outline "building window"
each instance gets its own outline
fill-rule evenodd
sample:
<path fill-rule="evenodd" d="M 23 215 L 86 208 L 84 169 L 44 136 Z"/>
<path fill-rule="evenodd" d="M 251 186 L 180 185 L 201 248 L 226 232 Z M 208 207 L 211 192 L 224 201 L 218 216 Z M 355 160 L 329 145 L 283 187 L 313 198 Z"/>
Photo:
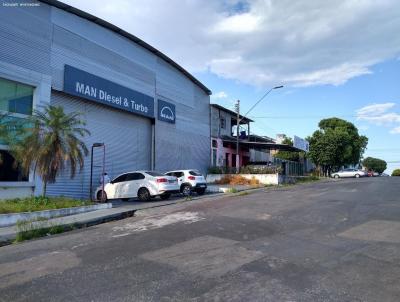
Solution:
<path fill-rule="evenodd" d="M 212 142 L 212 146 L 213 148 L 217 148 L 218 146 L 217 140 L 213 139 Z"/>
<path fill-rule="evenodd" d="M 218 166 L 217 159 L 217 149 L 212 149 L 212 165 L 214 166 Z"/>
<path fill-rule="evenodd" d="M 226 119 L 224 118 L 220 118 L 220 128 L 222 129 L 226 129 Z"/>
<path fill-rule="evenodd" d="M 8 151 L 4 150 L 0 150 L 0 182 L 9 182 L 28 181 L 28 176 L 24 174 L 18 164 L 17 165 L 14 158 Z"/>
<path fill-rule="evenodd" d="M 4 111 L 12 113 L 17 113 L 27 115 L 31 115 L 32 113 L 33 97 L 34 87 L 12 81 L 0 78 L 0 111 Z"/>

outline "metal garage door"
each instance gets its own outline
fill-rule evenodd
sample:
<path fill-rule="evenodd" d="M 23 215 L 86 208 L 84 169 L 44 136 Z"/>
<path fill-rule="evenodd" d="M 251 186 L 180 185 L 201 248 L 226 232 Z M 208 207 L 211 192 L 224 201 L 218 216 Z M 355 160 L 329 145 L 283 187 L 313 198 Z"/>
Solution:
<path fill-rule="evenodd" d="M 73 97 L 63 93 L 52 91 L 51 104 L 64 107 L 65 112 L 82 112 L 87 122 L 87 129 L 91 132 L 91 136 L 84 139 L 89 150 L 93 143 L 98 142 L 105 143 L 106 147 L 106 171 L 112 179 L 121 173 L 134 170 L 150 169 L 151 163 L 151 120 L 137 115 L 118 110 L 89 101 Z M 78 198 L 89 198 L 90 162 L 90 153 L 85 162 L 85 166 L 80 174 L 79 172 L 71 181 L 69 171 L 66 171 L 59 176 L 56 183 L 48 185 L 48 195 L 61 195 Z M 93 176 L 93 186 L 98 187 L 101 174 L 101 150 L 95 151 L 94 162 L 95 166 Z"/>

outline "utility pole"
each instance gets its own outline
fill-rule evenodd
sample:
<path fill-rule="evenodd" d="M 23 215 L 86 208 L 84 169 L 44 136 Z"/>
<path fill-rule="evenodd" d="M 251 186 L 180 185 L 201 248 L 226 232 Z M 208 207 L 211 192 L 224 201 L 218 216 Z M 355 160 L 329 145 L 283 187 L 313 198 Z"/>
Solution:
<path fill-rule="evenodd" d="M 237 100 L 237 103 L 235 104 L 235 108 L 237 115 L 237 128 L 236 135 L 237 133 L 236 142 L 236 173 L 239 173 L 239 126 L 241 121 L 246 118 L 249 113 L 257 106 L 257 104 L 261 102 L 271 91 L 275 89 L 279 89 L 285 87 L 282 85 L 278 86 L 276 86 L 267 91 L 251 108 L 247 111 L 247 113 L 240 118 L 240 100 Z"/>
<path fill-rule="evenodd" d="M 235 104 L 235 108 L 237 115 L 237 120 L 236 137 L 236 172 L 238 175 L 240 167 L 239 160 L 240 159 L 239 152 L 239 134 L 240 116 L 240 100 L 237 100 L 237 103 Z"/>

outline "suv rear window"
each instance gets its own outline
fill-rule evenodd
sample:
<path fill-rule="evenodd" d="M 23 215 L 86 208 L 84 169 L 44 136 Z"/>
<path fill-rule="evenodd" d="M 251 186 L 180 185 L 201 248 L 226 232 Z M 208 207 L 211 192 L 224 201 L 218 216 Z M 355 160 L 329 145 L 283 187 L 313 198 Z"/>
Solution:
<path fill-rule="evenodd" d="M 202 176 L 202 174 L 197 171 L 195 171 L 191 170 L 190 172 L 189 170 L 189 174 L 195 176 Z"/>
<path fill-rule="evenodd" d="M 158 176 L 163 176 L 165 175 L 155 171 L 146 171 L 145 173 L 150 175 L 151 176 L 155 177 Z"/>

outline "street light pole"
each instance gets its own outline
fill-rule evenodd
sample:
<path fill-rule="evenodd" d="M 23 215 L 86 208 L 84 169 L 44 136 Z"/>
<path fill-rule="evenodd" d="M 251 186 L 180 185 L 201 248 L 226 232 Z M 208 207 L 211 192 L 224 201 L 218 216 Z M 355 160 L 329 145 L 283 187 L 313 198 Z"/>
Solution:
<path fill-rule="evenodd" d="M 237 120 L 236 137 L 236 172 L 238 175 L 240 167 L 239 161 L 240 159 L 239 152 L 239 134 L 240 116 L 240 100 L 237 100 L 237 102 L 235 106 L 236 108 L 235 107 L 237 114 Z"/>
<path fill-rule="evenodd" d="M 282 85 L 278 86 L 276 86 L 267 91 L 251 108 L 247 111 L 245 115 L 243 115 L 241 119 L 239 114 L 240 110 L 240 101 L 238 100 L 235 106 L 237 108 L 235 108 L 237 112 L 237 128 L 236 135 L 237 133 L 236 142 L 236 172 L 239 173 L 239 126 L 241 121 L 245 118 L 246 118 L 249 113 L 266 97 L 272 90 L 279 89 L 285 87 Z"/>
<path fill-rule="evenodd" d="M 104 176 L 105 152 L 105 147 L 104 143 L 94 143 L 91 148 L 91 158 L 90 177 L 90 201 L 93 201 L 93 158 L 94 148 L 99 147 L 103 147 L 103 170 L 102 175 L 103 191 L 104 193 Z"/>

